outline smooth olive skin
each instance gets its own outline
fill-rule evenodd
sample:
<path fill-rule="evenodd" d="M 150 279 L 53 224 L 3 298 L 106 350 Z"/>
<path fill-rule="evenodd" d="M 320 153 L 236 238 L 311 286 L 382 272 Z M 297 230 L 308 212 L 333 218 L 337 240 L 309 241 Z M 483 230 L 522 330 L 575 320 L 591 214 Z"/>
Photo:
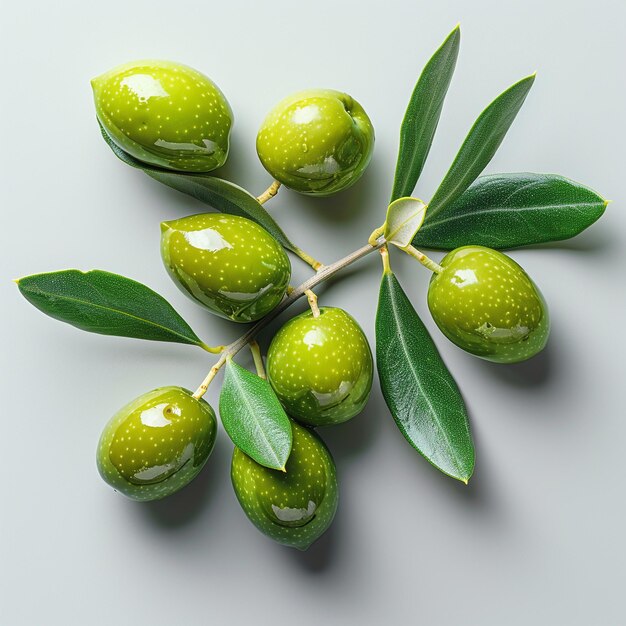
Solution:
<path fill-rule="evenodd" d="M 315 89 L 296 93 L 279 102 L 268 114 L 258 132 L 256 144 L 258 156 L 266 170 L 277 180 L 289 188 L 308 195 L 326 196 L 345 189 L 355 183 L 363 173 L 371 158 L 374 144 L 374 130 L 369 118 L 360 104 L 347 94 L 335 90 Z"/>
<path fill-rule="evenodd" d="M 209 78 L 190 67 L 169 61 L 148 60 L 128 63 L 115 68 L 91 81 L 97 117 L 111 139 L 122 149 L 142 162 L 168 169 L 189 172 L 208 172 L 224 164 L 229 151 L 229 136 L 233 121 L 232 111 L 224 95 Z"/>
<path fill-rule="evenodd" d="M 267 353 L 267 373 L 268 379 L 287 413 L 302 423 L 313 426 L 321 426 L 338 424 L 353 418 L 364 408 L 371 390 L 373 373 L 373 361 L 368 341 L 359 325 L 350 315 L 340 308 L 321 307 L 319 317 L 315 318 L 309 310 L 289 320 L 277 333 L 271 343 Z"/>
<path fill-rule="evenodd" d="M 235 446 L 231 468 L 232 484 L 240 504 L 251 522 L 263 533 L 281 544 L 305 550 L 328 529 L 333 519 L 338 505 L 338 487 L 335 464 L 330 453 L 318 435 L 304 427 L 292 422 L 293 441 L 292 450 L 286 465 L 286 472 L 269 469 L 256 463 Z"/>
<path fill-rule="evenodd" d="M 156 389 L 141 395 L 118 411 L 104 428 L 97 449 L 97 467 L 102 478 L 116 490 L 134 500 L 147 501 L 163 498 L 176 492 L 192 481 L 202 469 L 213 449 L 217 431 L 217 421 L 213 409 L 203 400 L 194 399 L 191 392 L 183 388 L 170 386 Z"/>
<path fill-rule="evenodd" d="M 261 227 L 247 218 L 210 212 L 161 223 L 161 252 L 163 261 L 169 274 L 182 291 L 217 315 L 238 322 L 250 322 L 260 319 L 277 305 L 285 294 L 291 275 L 290 261 L 281 245 Z"/>
<path fill-rule="evenodd" d="M 441 262 L 444 271 L 431 277 L 428 294 L 428 305 L 434 320 L 442 332 L 456 345 L 477 356 L 497 363 L 512 363 L 529 359 L 544 348 L 548 338 L 550 326 L 548 310 L 541 292 L 522 268 L 512 259 L 497 251 L 479 246 L 465 246 L 451 251 Z"/>

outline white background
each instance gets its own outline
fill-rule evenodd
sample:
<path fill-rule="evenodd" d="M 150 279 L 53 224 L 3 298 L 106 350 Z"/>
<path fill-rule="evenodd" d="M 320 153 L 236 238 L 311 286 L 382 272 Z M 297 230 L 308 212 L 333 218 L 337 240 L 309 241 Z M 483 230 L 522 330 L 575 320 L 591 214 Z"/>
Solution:
<path fill-rule="evenodd" d="M 611 625 L 624 623 L 624 440 L 624 226 L 624 4 L 622 0 L 378 2 L 169 2 L 116 0 L 4 3 L 1 27 L 1 195 L 2 408 L 0 446 L 4 488 L 0 508 L 0 621 L 3 626 L 262 624 L 342 624 Z M 242 330 L 208 315 L 180 294 L 163 270 L 159 255 L 159 221 L 202 211 L 202 204 L 169 190 L 119 162 L 99 138 L 88 80 L 116 64 L 142 57 L 184 61 L 211 76 L 227 94 L 236 116 L 230 161 L 220 174 L 258 193 L 270 183 L 254 152 L 256 130 L 271 105 L 294 90 L 317 86 L 346 90 L 363 104 L 377 129 L 375 156 L 364 178 L 351 190 L 328 200 L 306 199 L 284 189 L 269 206 L 286 231 L 313 255 L 329 262 L 360 246 L 382 220 L 394 170 L 399 125 L 413 84 L 427 59 L 459 19 L 462 25 L 461 54 L 432 153 L 416 194 L 428 200 L 479 110 L 508 85 L 537 69 L 539 75 L 526 104 L 488 171 L 556 172 L 585 183 L 614 201 L 601 221 L 574 241 L 512 252 L 540 286 L 550 305 L 554 329 L 546 352 L 524 365 L 502 366 L 479 361 L 455 348 L 436 332 L 425 304 L 428 273 L 411 260 L 394 255 L 393 264 L 467 398 L 477 449 L 476 473 L 468 488 L 437 473 L 412 450 L 396 428 L 376 387 L 366 412 L 348 424 L 322 433 L 337 460 L 342 500 L 333 528 L 305 554 L 278 546 L 257 532 L 241 511 L 229 483 L 231 444 L 223 432 L 203 474 L 187 489 L 166 501 L 139 505 L 116 494 L 101 481 L 95 469 L 95 448 L 102 426 L 122 404 L 151 388 L 172 384 L 195 388 L 212 363 L 205 353 L 194 348 L 90 335 L 46 318 L 22 299 L 10 278 L 70 267 L 107 269 L 141 280 L 167 297 L 208 343 L 224 343 Z M 320 292 L 322 304 L 344 306 L 359 320 L 372 340 L 380 266 L 375 254 Z M 295 280 L 307 276 L 307 269 L 295 260 Z M 220 378 L 207 397 L 216 406 Z"/>

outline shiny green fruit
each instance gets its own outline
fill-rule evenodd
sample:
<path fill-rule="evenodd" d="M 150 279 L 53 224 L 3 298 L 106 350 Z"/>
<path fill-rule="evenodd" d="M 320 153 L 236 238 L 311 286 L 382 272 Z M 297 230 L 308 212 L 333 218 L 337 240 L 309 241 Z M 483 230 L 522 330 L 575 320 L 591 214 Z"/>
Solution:
<path fill-rule="evenodd" d="M 284 99 L 271 110 L 259 130 L 256 143 L 258 156 L 266 170 L 277 180 L 289 188 L 305 194 L 324 196 L 343 190 L 357 181 L 363 173 L 372 156 L 374 141 L 374 130 L 369 118 L 359 103 L 347 94 L 333 90 L 317 89 L 299 92 Z"/>
<path fill-rule="evenodd" d="M 103 479 L 116 490 L 132 499 L 142 501 L 156 500 L 170 495 L 184 487 L 197 476 L 207 460 L 214 446 L 217 429 L 217 423 L 214 411 L 204 400 L 194 398 L 189 390 L 174 386 L 155 389 L 140 396 L 119 410 L 104 428 L 97 448 L 97 467 Z"/>
<path fill-rule="evenodd" d="M 336 512 L 338 501 L 338 488 L 335 465 L 330 453 L 322 441 L 316 434 L 304 427 L 292 422 L 293 441 L 292 450 L 286 465 L 286 471 L 274 470 L 261 466 L 235 447 L 232 460 L 231 477 L 236 495 L 247 516 L 260 531 L 279 543 L 304 550 L 323 534 L 330 525 Z"/>
<path fill-rule="evenodd" d="M 289 284 L 291 269 L 290 261 L 280 244 L 260 226 L 245 218 L 225 214 L 212 213 L 196 215 L 162 223 L 161 251 L 164 264 L 172 278 L 182 291 L 214 313 L 237 322 L 252 322 L 264 316 L 281 301 Z"/>
<path fill-rule="evenodd" d="M 540 291 L 523 269 L 512 259 L 497 251 L 479 246 L 466 246 L 451 251 L 441 262 L 444 271 L 431 277 L 428 294 L 428 305 L 434 320 L 443 333 L 456 345 L 473 354 L 488 360 L 501 363 L 512 363 L 529 359 L 543 349 L 548 339 L 550 323 L 546 304 Z"/>
<path fill-rule="evenodd" d="M 337 424 L 347 421 L 359 413 L 365 406 L 372 386 L 373 366 L 371 351 L 366 337 L 359 325 L 350 315 L 340 308 L 322 307 L 317 318 L 310 310 L 289 320 L 278 332 L 272 341 L 267 354 L 267 373 L 269 381 L 288 414 L 306 424 L 316 426 Z"/>
<path fill-rule="evenodd" d="M 208 172 L 224 164 L 229 151 L 229 136 L 233 121 L 232 111 L 224 95 L 208 77 L 185 65 L 166 61 L 147 60 L 129 63 L 115 68 L 91 81 L 98 120 L 114 143 L 138 160 L 158 167 L 187 172 Z"/>

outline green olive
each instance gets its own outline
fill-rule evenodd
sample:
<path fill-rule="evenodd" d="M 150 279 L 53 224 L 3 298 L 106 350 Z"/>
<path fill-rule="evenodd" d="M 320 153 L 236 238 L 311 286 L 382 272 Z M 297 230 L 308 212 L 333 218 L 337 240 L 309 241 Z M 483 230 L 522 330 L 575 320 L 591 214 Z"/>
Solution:
<path fill-rule="evenodd" d="M 368 399 L 372 384 L 373 366 L 371 351 L 366 337 L 359 325 L 348 313 L 339 308 L 321 307 L 317 318 L 310 310 L 289 320 L 278 332 L 270 344 L 267 355 L 267 372 L 269 381 L 288 414 L 306 424 L 316 426 L 337 424 L 347 421 L 361 412 Z"/>
<path fill-rule="evenodd" d="M 316 434 L 304 427 L 292 422 L 293 442 L 291 452 L 284 472 L 261 466 L 235 447 L 232 460 L 231 477 L 236 496 L 249 519 L 261 532 L 279 543 L 304 550 L 323 534 L 330 525 L 336 512 L 338 501 L 338 487 L 334 462 L 326 446 Z"/>
<path fill-rule="evenodd" d="M 129 63 L 115 68 L 92 80 L 97 117 L 109 137 L 123 150 L 142 162 L 168 169 L 190 172 L 208 172 L 224 164 L 229 151 L 229 136 L 233 121 L 232 111 L 224 95 L 209 78 L 188 66 L 167 61 L 146 60 Z"/>
<path fill-rule="evenodd" d="M 523 269 L 512 259 L 497 251 L 479 246 L 465 246 L 454 250 L 445 256 L 441 263 L 443 271 L 432 276 L 428 293 L 428 305 L 434 320 L 443 333 L 456 345 L 473 354 L 488 360 L 501 363 L 512 363 L 529 359 L 543 349 L 548 339 L 550 324 L 546 303 L 540 291 Z"/>
<path fill-rule="evenodd" d="M 250 322 L 260 319 L 277 305 L 283 297 L 289 284 L 291 269 L 290 261 L 280 244 L 260 226 L 245 218 L 225 214 L 211 213 L 196 215 L 162 223 L 161 252 L 165 266 L 174 281 L 182 291 L 214 313 L 237 322 Z"/>
<path fill-rule="evenodd" d="M 97 467 L 103 479 L 116 490 L 134 500 L 147 501 L 163 498 L 181 489 L 197 476 L 207 460 L 214 446 L 217 429 L 217 423 L 214 411 L 204 400 L 194 398 L 190 391 L 177 387 L 162 387 L 141 395 L 118 411 L 104 428 L 97 448 Z"/>
<path fill-rule="evenodd" d="M 363 173 L 372 156 L 374 141 L 374 130 L 369 118 L 359 103 L 347 94 L 329 89 L 316 89 L 296 93 L 279 102 L 270 112 L 262 124 L 257 136 L 257 153 L 265 169 L 277 180 L 292 189 L 305 194 L 323 196 L 343 190 L 355 183 Z"/>

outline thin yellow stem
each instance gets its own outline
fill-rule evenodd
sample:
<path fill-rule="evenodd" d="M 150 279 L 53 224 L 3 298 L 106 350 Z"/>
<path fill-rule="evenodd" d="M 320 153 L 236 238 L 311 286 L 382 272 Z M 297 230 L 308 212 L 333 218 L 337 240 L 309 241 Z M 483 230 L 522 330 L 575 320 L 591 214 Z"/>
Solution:
<path fill-rule="evenodd" d="M 315 259 L 299 248 L 296 248 L 294 252 L 300 258 L 310 266 L 311 266 L 313 270 L 318 271 L 324 267 L 323 263 L 320 262 Z"/>
<path fill-rule="evenodd" d="M 274 180 L 272 184 L 260 195 L 257 197 L 257 201 L 261 204 L 263 204 L 275 196 L 278 192 L 281 186 L 281 183 L 275 180 Z"/>
<path fill-rule="evenodd" d="M 386 245 L 381 247 L 379 252 L 380 252 L 381 257 L 383 265 L 383 272 L 386 274 L 391 272 L 391 269 L 388 249 Z"/>
<path fill-rule="evenodd" d="M 411 245 L 409 245 L 403 248 L 399 248 L 419 261 L 423 265 L 430 270 L 438 274 L 443 271 L 443 267 L 441 266 Z"/>
<path fill-rule="evenodd" d="M 201 348 L 210 353 L 214 354 L 218 354 L 222 352 L 225 348 L 226 347 L 222 345 L 218 346 L 209 346 L 203 342 L 200 345 Z"/>
<path fill-rule="evenodd" d="M 320 311 L 317 302 L 317 296 L 312 290 L 308 289 L 305 293 L 314 318 L 319 317 Z"/>
<path fill-rule="evenodd" d="M 385 224 L 383 224 L 372 232 L 367 242 L 371 244 L 369 245 L 375 245 L 375 242 L 384 234 L 385 228 Z"/>
<path fill-rule="evenodd" d="M 264 379 L 266 378 L 266 374 L 260 347 L 258 343 L 254 338 L 248 342 L 250 350 L 252 354 L 257 374 L 260 378 Z"/>

